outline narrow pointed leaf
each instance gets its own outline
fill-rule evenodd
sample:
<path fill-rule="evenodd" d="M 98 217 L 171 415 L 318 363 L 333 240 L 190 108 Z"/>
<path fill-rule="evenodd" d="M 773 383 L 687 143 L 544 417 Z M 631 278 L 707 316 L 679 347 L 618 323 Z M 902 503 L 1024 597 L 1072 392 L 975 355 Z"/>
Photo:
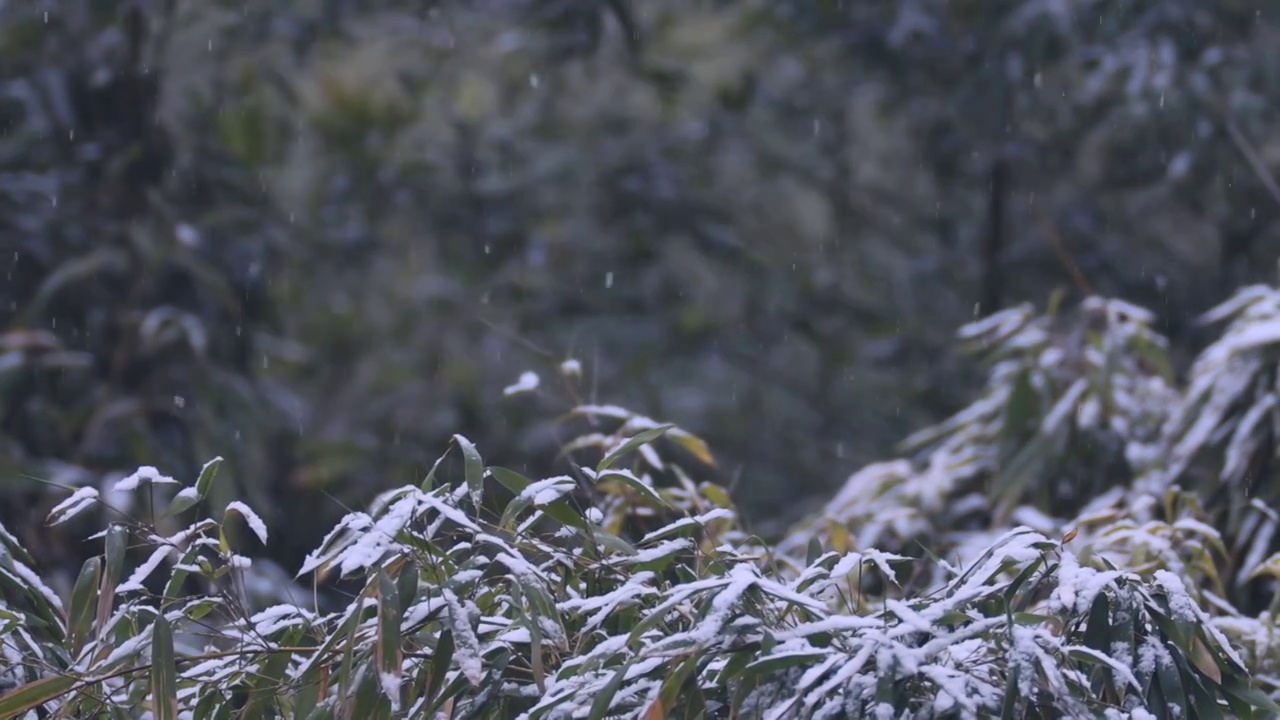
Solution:
<path fill-rule="evenodd" d="M 152 640 L 151 686 L 154 717 L 158 720 L 176 720 L 178 715 L 177 698 L 177 674 L 173 638 L 170 624 L 161 612 L 156 618 L 153 629 Z"/>
<path fill-rule="evenodd" d="M 483 495 L 484 463 L 475 446 L 464 436 L 458 434 L 453 437 L 463 452 L 465 469 L 465 479 L 469 489 L 473 503 L 477 511 L 482 507 Z"/>
<path fill-rule="evenodd" d="M 214 480 L 223 461 L 223 457 L 218 456 L 204 465 L 198 477 L 195 485 L 195 489 L 199 500 L 202 501 L 207 499 Z"/>
<path fill-rule="evenodd" d="M 661 437 L 675 426 L 672 425 L 665 425 L 642 431 L 631 437 L 621 446 L 602 459 L 597 467 L 597 472 L 602 472 L 612 466 L 620 459 L 643 445 L 647 444 Z"/>

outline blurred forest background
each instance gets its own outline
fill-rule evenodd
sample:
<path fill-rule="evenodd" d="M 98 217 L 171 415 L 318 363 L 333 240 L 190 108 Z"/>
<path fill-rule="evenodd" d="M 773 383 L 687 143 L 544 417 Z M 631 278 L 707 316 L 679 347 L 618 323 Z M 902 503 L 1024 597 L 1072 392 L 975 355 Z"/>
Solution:
<path fill-rule="evenodd" d="M 54 496 L 46 483 L 98 484 L 145 464 L 190 481 L 210 457 L 225 456 L 222 502 L 241 496 L 269 517 L 277 559 L 292 566 L 337 519 L 381 489 L 420 480 L 457 431 L 473 439 L 488 458 L 538 476 L 555 470 L 566 393 L 630 407 L 699 434 L 715 449 L 718 474 L 758 533 L 776 533 L 823 501 L 859 465 L 889 455 L 897 439 L 960 408 L 977 390 L 978 367 L 951 349 L 955 328 L 1001 307 L 1103 294 L 1153 308 L 1183 363 L 1204 341 L 1193 318 L 1246 282 L 1275 280 L 1280 246 L 1280 3 L 1272 0 L 701 0 L 0 0 L 0 520 L 48 557 L 75 549 L 30 541 Z M 502 390 L 528 369 L 542 374 L 540 392 L 506 397 Z M 582 387 L 559 389 L 556 368 L 569 357 L 582 361 Z"/>

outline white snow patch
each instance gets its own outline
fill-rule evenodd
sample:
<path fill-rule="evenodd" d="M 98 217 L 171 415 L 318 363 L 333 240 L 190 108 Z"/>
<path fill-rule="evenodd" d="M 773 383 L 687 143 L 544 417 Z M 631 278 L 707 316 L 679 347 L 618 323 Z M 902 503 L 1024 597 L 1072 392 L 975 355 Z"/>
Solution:
<path fill-rule="evenodd" d="M 179 484 L 177 480 L 162 474 L 154 466 L 141 466 L 134 473 L 115 483 L 112 490 L 118 492 L 134 490 L 143 482 L 149 482 L 153 484 Z"/>
<path fill-rule="evenodd" d="M 84 510 L 95 504 L 99 497 L 99 491 L 90 485 L 76 490 L 67 498 L 51 509 L 47 516 L 49 525 L 58 525 L 71 519 Z"/>
<path fill-rule="evenodd" d="M 516 383 L 510 385 L 504 388 L 503 392 L 504 396 L 510 396 L 527 392 L 535 391 L 540 385 L 540 378 L 535 372 L 527 371 L 522 373 Z"/>
<path fill-rule="evenodd" d="M 233 501 L 227 505 L 226 511 L 230 512 L 234 511 L 242 516 L 250 528 L 262 543 L 266 544 L 268 535 L 267 528 L 265 524 L 257 514 L 245 504 L 240 501 Z"/>

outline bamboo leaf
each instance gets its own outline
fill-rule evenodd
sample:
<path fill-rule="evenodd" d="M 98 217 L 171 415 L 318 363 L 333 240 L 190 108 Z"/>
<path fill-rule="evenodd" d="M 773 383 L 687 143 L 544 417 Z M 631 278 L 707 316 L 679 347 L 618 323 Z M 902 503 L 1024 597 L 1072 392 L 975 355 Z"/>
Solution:
<path fill-rule="evenodd" d="M 163 613 L 158 613 L 153 628 L 151 643 L 151 652 L 152 656 L 151 671 L 152 709 L 156 720 L 176 720 L 178 715 L 177 696 L 177 674 L 172 631 L 169 623 Z"/>
<path fill-rule="evenodd" d="M 65 695 L 75 687 L 78 679 L 69 675 L 57 675 L 25 684 L 0 696 L 0 718 L 14 718 Z"/>
<path fill-rule="evenodd" d="M 402 617 L 399 591 L 396 584 L 382 568 L 378 570 L 378 591 L 380 600 L 378 610 L 378 631 L 376 643 L 376 659 L 379 672 L 380 687 L 390 702 L 391 709 L 398 712 L 401 704 L 400 691 L 403 659 L 400 630 Z"/>
<path fill-rule="evenodd" d="M 196 481 L 195 488 L 199 501 L 203 501 L 207 499 L 219 469 L 223 462 L 223 458 L 219 456 L 208 462 L 204 465 Z"/>
<path fill-rule="evenodd" d="M 91 638 L 102 571 L 102 558 L 94 557 L 87 560 L 83 565 L 73 588 L 68 617 L 69 643 L 72 656 L 77 656 Z"/>
<path fill-rule="evenodd" d="M 460 434 L 455 434 L 454 438 L 463 452 L 465 469 L 465 478 L 474 506 L 478 512 L 483 504 L 483 492 L 484 468 L 483 460 L 475 447 L 469 440 Z"/>
<path fill-rule="evenodd" d="M 617 449 L 607 455 L 598 465 L 596 469 L 599 474 L 610 467 L 620 459 L 643 445 L 647 444 L 661 437 L 675 426 L 669 424 L 642 431 L 631 437 Z"/>

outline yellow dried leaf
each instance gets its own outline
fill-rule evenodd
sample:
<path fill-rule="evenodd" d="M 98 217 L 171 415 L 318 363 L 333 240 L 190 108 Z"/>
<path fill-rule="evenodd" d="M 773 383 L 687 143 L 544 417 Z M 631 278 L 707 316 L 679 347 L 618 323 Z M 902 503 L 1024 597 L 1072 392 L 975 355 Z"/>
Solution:
<path fill-rule="evenodd" d="M 710 466 L 715 467 L 716 463 L 707 443 L 699 437 L 686 432 L 672 432 L 667 436 L 672 440 L 677 443 L 691 453 L 700 461 Z"/>

